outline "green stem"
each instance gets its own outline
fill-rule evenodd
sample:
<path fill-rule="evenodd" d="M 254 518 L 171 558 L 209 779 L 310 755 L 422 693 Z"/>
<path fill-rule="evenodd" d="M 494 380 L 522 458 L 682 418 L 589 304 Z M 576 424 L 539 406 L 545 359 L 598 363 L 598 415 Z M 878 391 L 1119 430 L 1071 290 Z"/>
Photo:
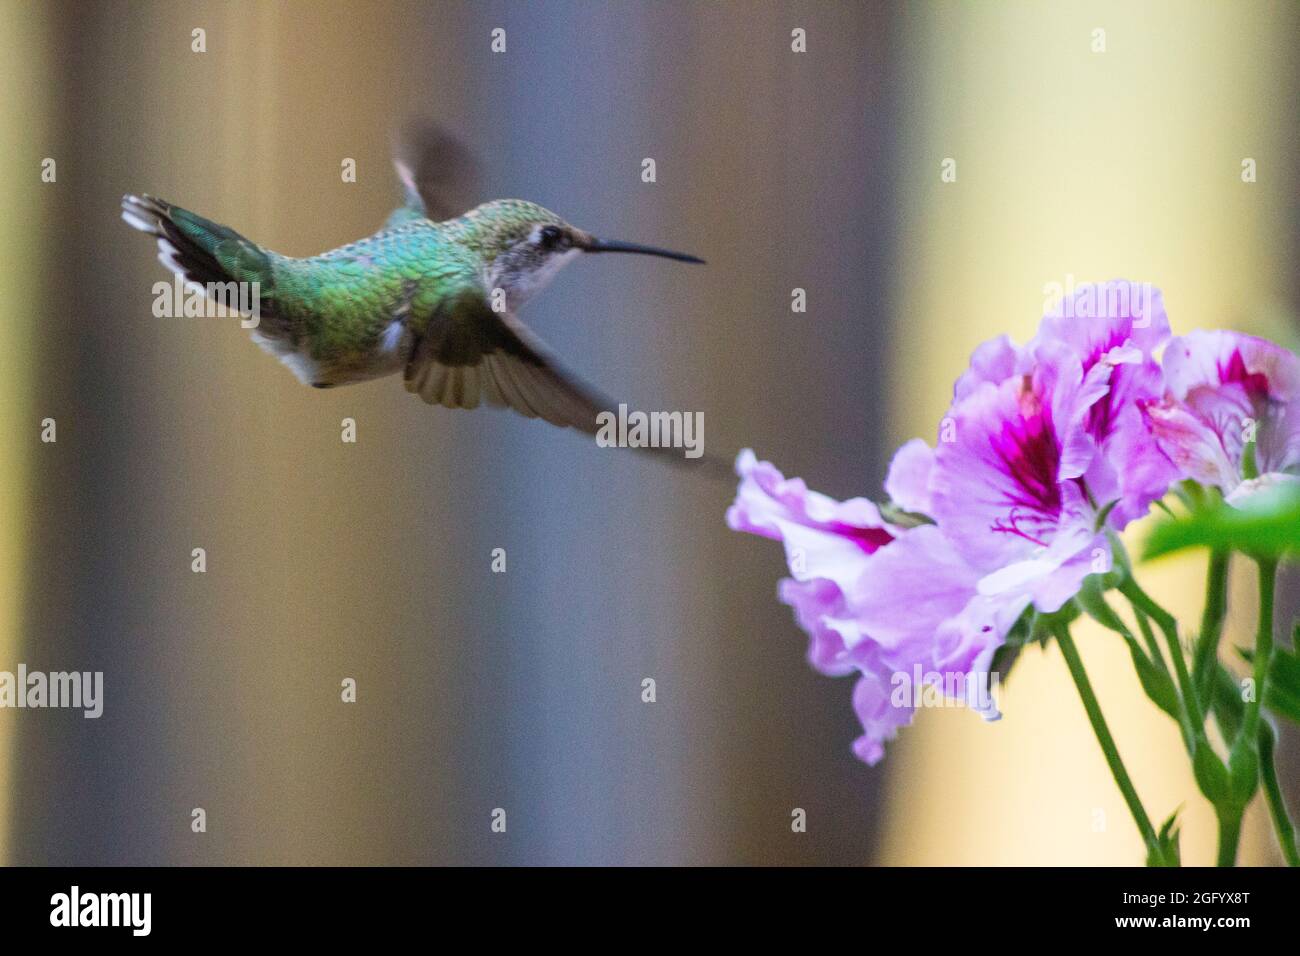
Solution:
<path fill-rule="evenodd" d="M 1067 665 L 1081 698 L 1083 705 L 1113 776 L 1126 802 L 1148 851 L 1159 859 L 1164 859 L 1155 831 L 1126 770 L 1106 723 L 1067 625 L 1061 624 L 1053 628 Z"/>
<path fill-rule="evenodd" d="M 1153 663 L 1167 673 L 1168 669 L 1159 645 L 1151 629 L 1148 615 L 1130 598 L 1129 602 Z M 1122 540 L 1113 530 L 1108 528 L 1107 535 L 1118 565 L 1125 579 L 1133 579 L 1132 565 Z"/>
<path fill-rule="evenodd" d="M 1253 740 L 1258 736 L 1260 720 L 1260 710 L 1265 692 L 1265 684 L 1272 655 L 1273 637 L 1274 598 L 1277 560 L 1270 558 L 1262 558 L 1258 560 L 1259 572 L 1259 619 L 1253 658 L 1254 695 L 1247 703 L 1240 733 L 1240 739 Z"/>
<path fill-rule="evenodd" d="M 1218 855 L 1216 865 L 1220 867 L 1233 867 L 1235 864 L 1241 824 L 1241 813 L 1219 814 L 1219 834 Z"/>
<path fill-rule="evenodd" d="M 1194 651 L 1192 672 L 1193 684 L 1202 700 L 1209 700 L 1210 683 L 1213 678 L 1212 665 L 1217 657 L 1217 651 L 1226 615 L 1227 595 L 1227 576 L 1230 552 L 1217 549 L 1211 552 L 1207 568 L 1206 585 L 1206 597 L 1198 640 Z"/>
<path fill-rule="evenodd" d="M 1196 746 L 1204 737 L 1204 718 L 1187 667 L 1184 653 L 1178 636 L 1176 619 L 1146 594 L 1130 574 L 1118 588 L 1136 608 L 1145 613 L 1154 621 L 1164 634 L 1173 663 L 1181 698 L 1184 736 L 1189 753 L 1193 752 Z"/>
<path fill-rule="evenodd" d="M 1258 561 L 1260 602 L 1258 627 L 1253 657 L 1254 695 L 1246 702 L 1240 727 L 1230 749 L 1228 765 L 1228 793 L 1223 799 L 1215 801 L 1220 823 L 1219 865 L 1234 865 L 1241 820 L 1245 807 L 1258 787 L 1263 764 L 1272 762 L 1272 746 L 1268 747 L 1268 756 L 1263 756 L 1260 745 L 1265 739 L 1261 732 L 1261 710 L 1272 653 L 1276 559 L 1261 557 Z M 1270 809 L 1274 810 L 1270 796 Z"/>
<path fill-rule="evenodd" d="M 1260 773 L 1275 832 L 1285 860 L 1290 867 L 1300 867 L 1300 853 L 1297 849 L 1295 832 L 1277 776 L 1274 755 L 1276 740 L 1273 729 L 1267 720 L 1260 723 L 1259 760 Z"/>
<path fill-rule="evenodd" d="M 1159 645 L 1152 631 L 1148 617 L 1137 605 L 1132 605 L 1135 617 L 1144 640 L 1147 645 L 1153 662 L 1167 673 L 1168 669 Z"/>

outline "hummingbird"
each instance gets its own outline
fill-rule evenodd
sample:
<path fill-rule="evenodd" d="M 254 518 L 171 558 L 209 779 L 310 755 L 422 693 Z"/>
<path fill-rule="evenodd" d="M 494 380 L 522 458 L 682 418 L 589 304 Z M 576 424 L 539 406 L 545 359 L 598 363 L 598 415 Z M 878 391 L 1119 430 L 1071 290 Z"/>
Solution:
<path fill-rule="evenodd" d="M 126 195 L 121 203 L 123 220 L 157 240 L 159 261 L 190 284 L 258 282 L 258 322 L 251 334 L 257 344 L 283 362 L 304 384 L 328 389 L 401 372 L 406 389 L 433 405 L 469 410 L 487 404 L 595 435 L 600 413 L 612 411 L 613 403 L 563 370 L 546 345 L 515 316 L 563 267 L 583 254 L 630 253 L 703 264 L 698 257 L 655 247 L 599 238 L 535 203 L 516 199 L 489 200 L 453 217 L 448 197 L 469 181 L 474 160 L 458 141 L 431 124 L 407 136 L 407 149 L 393 160 L 404 191 L 403 203 L 375 234 L 313 257 L 294 258 L 274 253 L 230 228 L 150 195 Z"/>

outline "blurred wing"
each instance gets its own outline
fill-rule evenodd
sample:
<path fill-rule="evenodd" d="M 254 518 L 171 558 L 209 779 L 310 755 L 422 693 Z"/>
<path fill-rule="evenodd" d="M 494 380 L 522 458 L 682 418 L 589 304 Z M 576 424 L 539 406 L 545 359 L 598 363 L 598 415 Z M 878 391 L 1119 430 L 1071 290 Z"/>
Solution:
<path fill-rule="evenodd" d="M 439 221 L 458 216 L 477 203 L 478 164 L 472 153 L 458 140 L 443 128 L 428 122 L 411 122 L 398 138 L 394 151 L 394 165 L 403 187 L 404 204 L 390 216 L 387 225 L 391 226 L 415 219 L 426 218 Z"/>
<path fill-rule="evenodd" d="M 493 312 L 476 288 L 445 302 L 431 318 L 423 334 L 417 337 L 405 370 L 406 390 L 417 393 L 427 402 L 453 408 L 477 408 L 482 401 L 497 407 L 509 407 L 529 418 L 541 418 L 553 424 L 596 434 L 598 413 L 614 408 L 610 401 L 571 378 L 557 364 L 544 344 L 511 314 Z"/>

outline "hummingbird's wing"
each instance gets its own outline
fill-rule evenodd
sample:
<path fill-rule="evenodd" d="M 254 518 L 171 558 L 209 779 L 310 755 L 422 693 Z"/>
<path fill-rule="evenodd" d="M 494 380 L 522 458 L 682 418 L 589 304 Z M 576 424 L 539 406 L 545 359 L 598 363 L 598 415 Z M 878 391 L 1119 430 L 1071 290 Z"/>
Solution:
<path fill-rule="evenodd" d="M 458 216 L 477 203 L 479 164 L 470 150 L 444 128 L 427 121 L 416 121 L 408 124 L 396 141 L 393 162 L 403 188 L 403 206 L 392 213 L 385 226 L 393 226 L 415 219 L 428 219 L 439 221 Z"/>
<path fill-rule="evenodd" d="M 511 314 L 493 312 L 479 290 L 468 290 L 441 303 L 414 342 L 404 375 L 407 390 L 419 394 L 426 402 L 453 408 L 476 408 L 484 401 L 496 407 L 508 407 L 530 418 L 541 418 L 560 427 L 573 427 L 594 435 L 599 429 L 596 416 L 617 406 L 563 371 L 541 340 Z"/>

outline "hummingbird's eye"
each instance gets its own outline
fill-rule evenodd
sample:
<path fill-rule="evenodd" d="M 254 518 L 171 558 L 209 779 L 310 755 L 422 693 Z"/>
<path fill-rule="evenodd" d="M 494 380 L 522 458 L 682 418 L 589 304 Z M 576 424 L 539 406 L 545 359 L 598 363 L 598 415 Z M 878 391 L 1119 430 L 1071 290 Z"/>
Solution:
<path fill-rule="evenodd" d="M 559 227 L 552 225 L 547 225 L 540 230 L 538 239 L 538 243 L 541 248 L 548 249 L 553 249 L 561 246 L 565 244 L 566 238 L 564 233 Z"/>

